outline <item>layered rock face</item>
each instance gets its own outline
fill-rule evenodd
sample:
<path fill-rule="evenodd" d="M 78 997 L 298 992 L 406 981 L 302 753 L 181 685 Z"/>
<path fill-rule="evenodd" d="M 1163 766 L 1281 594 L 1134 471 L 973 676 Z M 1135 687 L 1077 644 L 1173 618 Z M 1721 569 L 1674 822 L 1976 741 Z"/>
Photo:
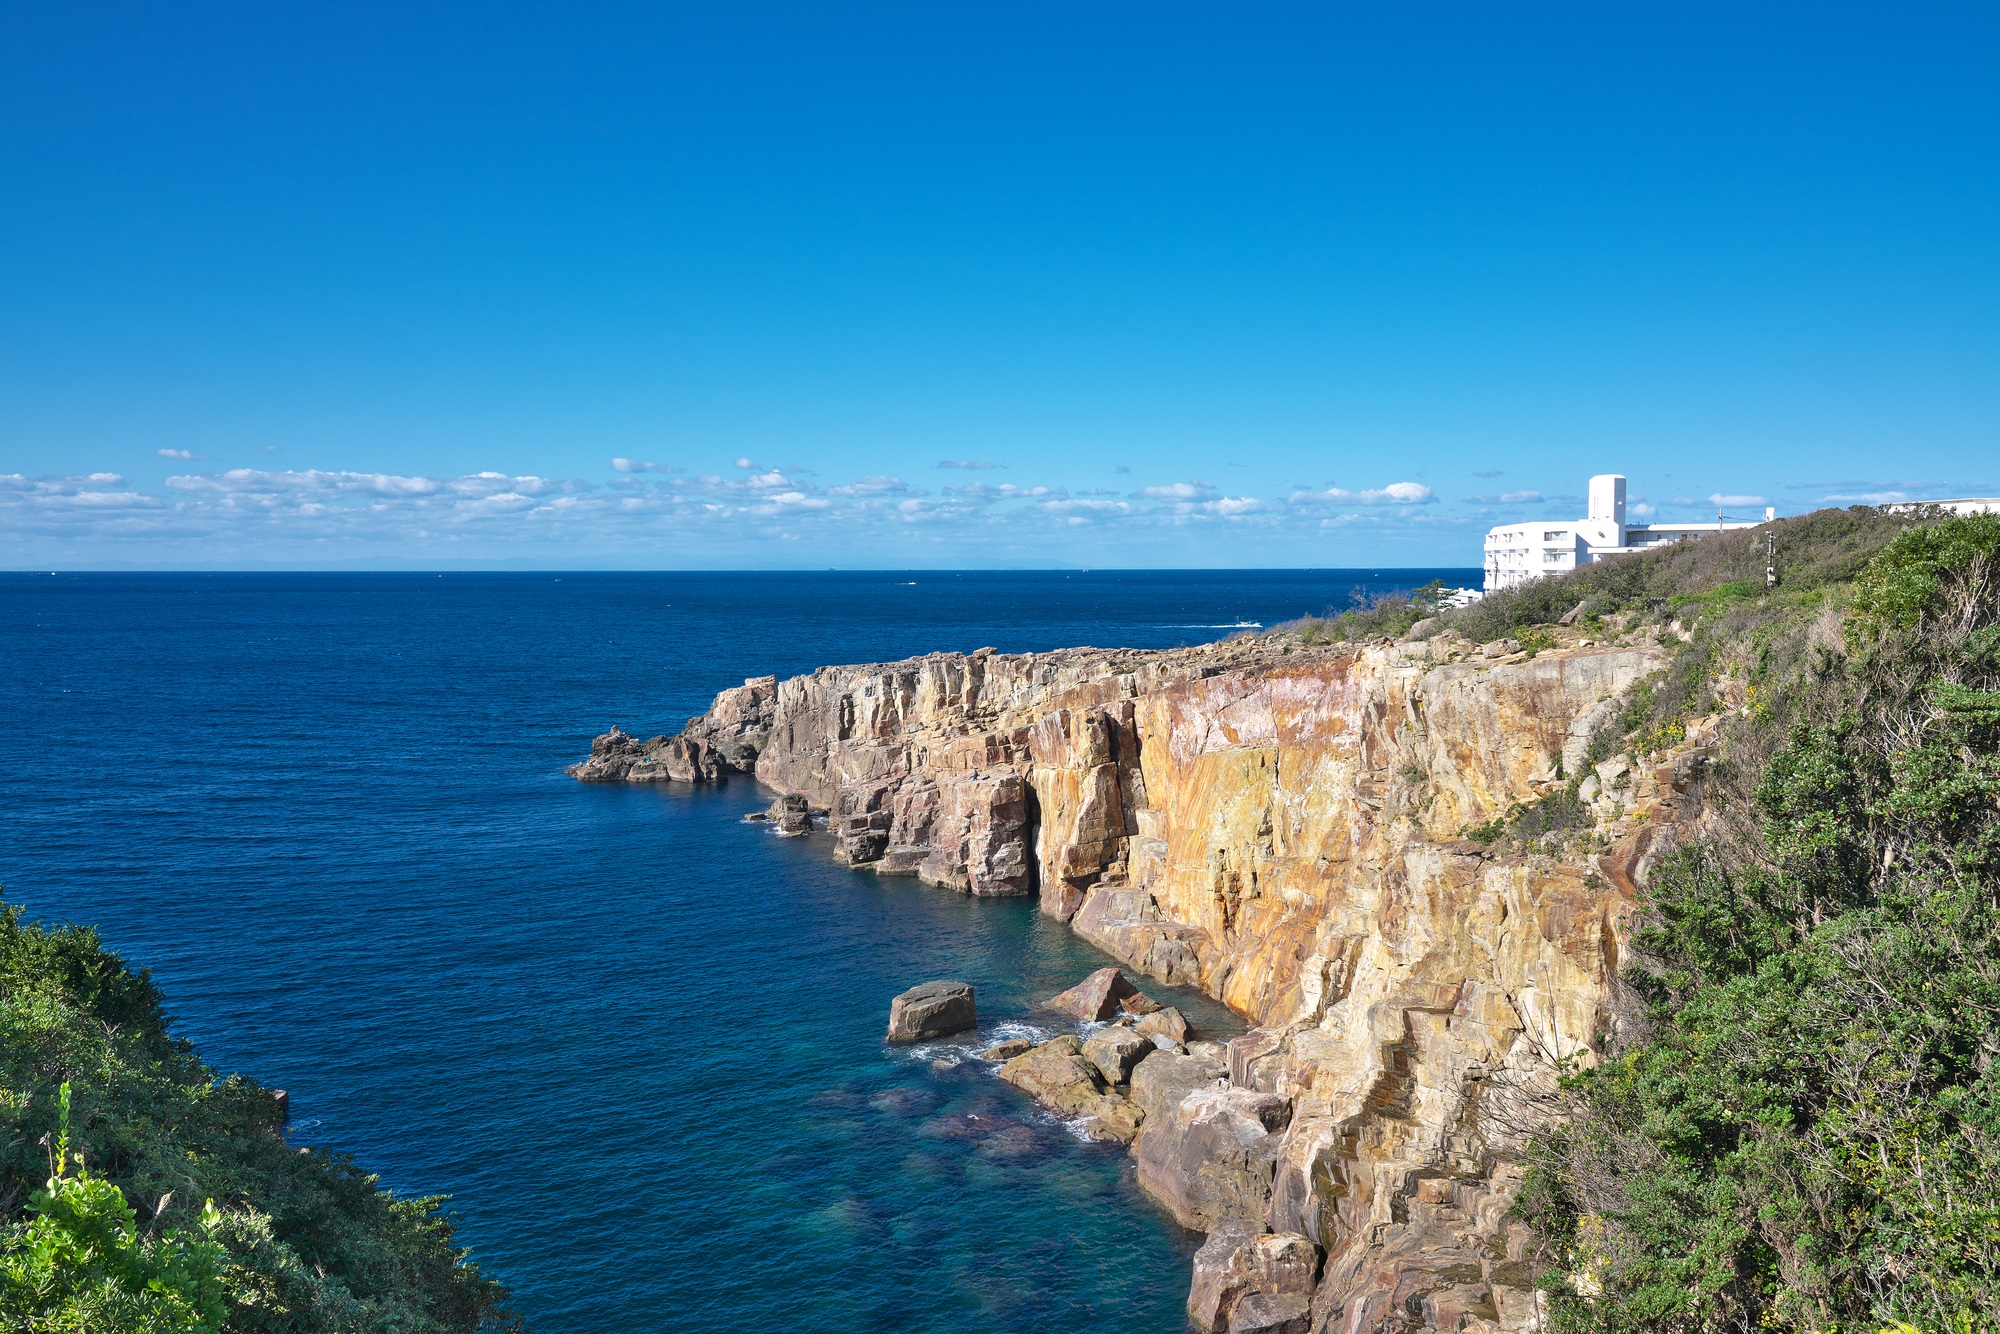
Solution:
<path fill-rule="evenodd" d="M 1584 864 L 1490 856 L 1463 832 L 1553 790 L 1633 684 L 1666 662 L 1651 643 L 1488 655 L 1459 641 L 1304 650 L 1257 640 L 1154 653 L 1078 649 L 1043 655 L 944 654 L 885 665 L 833 667 L 779 683 L 763 677 L 726 693 L 677 738 L 600 744 L 578 776 L 646 781 L 670 763 L 701 778 L 703 756 L 827 810 L 837 858 L 976 894 L 1040 894 L 1042 907 L 1139 972 L 1206 989 L 1257 1026 L 1230 1046 L 1226 1086 L 1197 1070 L 1185 1082 L 1148 1076 L 1152 1055 L 1131 1076 L 1145 1111 L 1136 1146 L 1142 1182 L 1188 1225 L 1211 1231 L 1232 1217 L 1319 1245 L 1326 1257 L 1310 1307 L 1313 1330 L 1527 1329 L 1535 1322 L 1527 1236 L 1505 1217 L 1519 1184 L 1523 1137 L 1560 1061 L 1592 1059 L 1593 1044 L 1615 1023 L 1608 1003 L 1638 885 L 1691 762 L 1630 774 L 1620 766 L 1593 791 L 1601 849 Z M 1078 1098 L 1096 1069 L 1072 1052 Z"/>

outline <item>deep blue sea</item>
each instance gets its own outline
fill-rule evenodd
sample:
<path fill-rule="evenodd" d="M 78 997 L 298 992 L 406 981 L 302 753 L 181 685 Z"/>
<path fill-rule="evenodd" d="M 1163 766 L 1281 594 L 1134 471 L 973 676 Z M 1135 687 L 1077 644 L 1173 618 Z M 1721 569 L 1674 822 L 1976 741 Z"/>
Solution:
<path fill-rule="evenodd" d="M 151 967 L 180 1023 L 211 1064 L 290 1091 L 296 1141 L 348 1150 L 399 1193 L 449 1192 L 462 1237 L 539 1331 L 1178 1331 L 1194 1243 L 1138 1192 L 1123 1152 L 1080 1142 L 953 1047 L 892 1051 L 880 1041 L 891 995 L 935 976 L 973 982 L 987 1037 L 1032 1019 L 1030 1005 L 1108 961 L 1022 901 L 983 901 L 833 865 L 824 835 L 787 841 L 739 818 L 771 799 L 747 779 L 723 788 L 581 786 L 562 773 L 607 726 L 668 733 L 742 677 L 951 649 L 1182 645 L 1348 603 L 1352 592 L 1476 580 L 1477 570 L 1247 572 L 628 574 L 0 574 L 0 885 L 34 917 L 92 922 L 131 963 Z M 1153 986 L 1218 1034 L 1233 1024 L 1213 1003 Z"/>

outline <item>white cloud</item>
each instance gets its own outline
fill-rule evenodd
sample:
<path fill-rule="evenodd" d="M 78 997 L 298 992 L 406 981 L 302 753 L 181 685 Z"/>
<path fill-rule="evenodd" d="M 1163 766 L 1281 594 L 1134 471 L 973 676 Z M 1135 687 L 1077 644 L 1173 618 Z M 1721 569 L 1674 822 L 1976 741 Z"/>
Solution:
<path fill-rule="evenodd" d="M 943 491 L 966 500 L 984 503 L 1018 499 L 1031 499 L 1066 496 L 1067 492 L 1061 488 L 1052 488 L 1045 486 L 1024 487 L 1009 483 L 996 486 L 982 482 L 946 486 Z"/>
<path fill-rule="evenodd" d="M 1505 469 L 1494 469 L 1488 470 L 1475 471 L 1471 475 L 1477 478 L 1484 479 L 1489 479 L 1503 475 Z"/>
<path fill-rule="evenodd" d="M 1350 491 L 1337 487 L 1330 487 L 1322 491 L 1296 491 L 1289 499 L 1293 505 L 1360 506 L 1429 504 L 1436 499 L 1430 487 L 1416 482 L 1395 482 L 1379 489 Z"/>
<path fill-rule="evenodd" d="M 179 475 L 166 478 L 167 486 L 186 491 L 206 491 L 236 494 L 359 494 L 389 496 L 427 495 L 443 490 L 447 484 L 430 478 L 346 471 L 330 472 L 314 470 L 276 472 L 239 468 L 216 474 Z"/>
<path fill-rule="evenodd" d="M 940 469 L 957 470 L 987 470 L 998 469 L 1004 466 L 994 462 L 975 460 L 942 460 L 937 463 L 936 467 Z"/>
<path fill-rule="evenodd" d="M 1136 508 L 1125 501 L 1093 499 L 1057 499 L 1043 502 L 1035 508 L 1047 513 L 1079 517 L 1129 514 Z"/>
<path fill-rule="evenodd" d="M 1832 494 L 1821 497 L 1823 501 L 1828 503 L 1881 505 L 1908 502 L 1911 498 L 1908 492 L 1897 490 L 1888 490 L 1851 494 Z"/>
<path fill-rule="evenodd" d="M 1165 484 L 1130 493 L 972 480 L 933 493 L 882 473 L 821 487 L 788 466 L 689 477 L 629 460 L 607 483 L 490 470 L 443 476 L 347 470 L 234 468 L 176 474 L 141 491 L 113 472 L 50 478 L 0 473 L 0 547 L 25 567 L 54 559 L 159 561 L 326 560 L 389 554 L 420 557 L 590 554 L 644 556 L 773 559 L 779 542 L 820 542 L 829 550 L 1040 554 L 1059 548 L 1080 525 L 1118 530 L 1121 553 L 1141 549 L 1193 554 L 1199 549 L 1176 532 L 1217 524 L 1268 536 L 1281 559 L 1287 537 L 1314 543 L 1325 503 L 1375 507 L 1340 515 L 1389 532 L 1421 521 L 1429 490 L 1413 482 L 1294 504 L 1222 493 L 1199 480 Z"/>
<path fill-rule="evenodd" d="M 1710 504 L 1725 507 L 1766 506 L 1769 502 L 1761 495 L 1727 495 L 1716 493 L 1707 498 Z"/>
<path fill-rule="evenodd" d="M 1211 482 L 1195 481 L 1145 487 L 1133 493 L 1138 498 L 1161 500 L 1206 500 L 1216 496 L 1216 488 Z"/>
<path fill-rule="evenodd" d="M 126 479 L 117 473 L 96 473 L 79 476 L 29 478 L 21 474 L 0 475 L 0 516 L 17 515 L 25 527 L 72 521 L 90 523 L 103 522 L 105 516 L 127 511 L 141 512 L 161 509 L 161 500 L 136 491 L 109 489 L 125 487 Z"/>
<path fill-rule="evenodd" d="M 1656 507 L 1647 503 L 1639 502 L 1631 505 L 1628 510 L 1632 516 L 1640 518 L 1653 517 L 1657 512 Z"/>
<path fill-rule="evenodd" d="M 1468 503 L 1484 505 L 1511 505 L 1533 503 L 1541 503 L 1544 499 L 1542 493 L 1535 491 L 1515 491 L 1494 496 L 1482 495 L 1468 497 Z"/>
<path fill-rule="evenodd" d="M 927 493 L 910 486 L 899 478 L 879 475 L 864 478 L 849 484 L 828 488 L 826 494 L 830 496 L 859 498 L 895 496 L 920 496 Z"/>
<path fill-rule="evenodd" d="M 680 471 L 678 467 L 667 466 L 651 461 L 641 461 L 615 456 L 611 461 L 611 466 L 615 471 L 625 474 L 652 473 L 672 474 Z"/>
<path fill-rule="evenodd" d="M 753 470 L 759 466 L 752 459 L 745 457 L 739 457 L 734 462 L 734 466 L 743 470 Z"/>
<path fill-rule="evenodd" d="M 204 456 L 197 455 L 186 449 L 164 448 L 159 448 L 155 450 L 157 457 L 185 461 L 201 460 Z"/>

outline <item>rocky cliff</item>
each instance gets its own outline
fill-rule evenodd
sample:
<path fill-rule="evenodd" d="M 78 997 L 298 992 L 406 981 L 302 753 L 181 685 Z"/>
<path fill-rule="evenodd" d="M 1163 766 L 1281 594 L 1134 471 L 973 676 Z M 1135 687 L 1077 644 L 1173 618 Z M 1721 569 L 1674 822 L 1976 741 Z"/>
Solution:
<path fill-rule="evenodd" d="M 1325 1258 L 1310 1304 L 1313 1330 L 1528 1329 L 1537 1323 L 1529 1236 L 1510 1219 L 1525 1131 L 1560 1062 L 1588 1060 L 1615 1020 L 1611 1000 L 1637 886 L 1692 770 L 1688 759 L 1636 771 L 1620 756 L 1594 777 L 1587 854 L 1494 856 L 1465 832 L 1558 789 L 1630 687 L 1666 662 L 1654 643 L 1588 643 L 1528 654 L 1450 639 L 1314 649 L 1259 639 L 1162 652 L 1077 649 L 1039 655 L 951 654 L 745 682 L 673 738 L 600 737 L 581 779 L 717 781 L 741 772 L 825 811 L 835 856 L 855 866 L 980 894 L 1025 894 L 1134 970 L 1213 993 L 1257 1027 L 1229 1045 L 1228 1088 L 1197 1089 L 1148 1115 L 1138 1137 L 1141 1181 L 1186 1223 L 1209 1232 L 1231 1218 L 1311 1241 Z"/>

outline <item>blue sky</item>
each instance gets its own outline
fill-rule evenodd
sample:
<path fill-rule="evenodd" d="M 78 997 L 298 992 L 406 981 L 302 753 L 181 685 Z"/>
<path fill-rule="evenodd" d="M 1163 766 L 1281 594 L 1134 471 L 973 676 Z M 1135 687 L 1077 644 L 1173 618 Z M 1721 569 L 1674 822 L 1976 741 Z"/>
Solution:
<path fill-rule="evenodd" d="M 2000 87 L 1989 67 L 2000 25 L 1991 7 L 954 5 L 437 5 L 19 6 L 0 50 L 0 566 L 514 559 L 566 566 L 1473 565 L 1491 523 L 1577 512 L 1589 473 L 1617 470 L 1662 518 L 1741 510 L 2000 490 Z"/>

